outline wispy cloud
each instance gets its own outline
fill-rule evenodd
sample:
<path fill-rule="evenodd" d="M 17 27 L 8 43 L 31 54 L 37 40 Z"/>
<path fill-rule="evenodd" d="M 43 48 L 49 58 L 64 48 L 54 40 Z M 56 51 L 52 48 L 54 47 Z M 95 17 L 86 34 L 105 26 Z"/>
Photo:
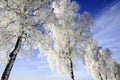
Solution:
<path fill-rule="evenodd" d="M 95 26 L 96 26 L 93 30 L 94 38 L 98 40 L 98 41 L 99 46 L 103 46 L 102 47 L 111 49 L 113 53 L 113 58 L 120 62 L 120 59 L 116 56 L 120 55 L 117 53 L 120 52 L 120 44 L 119 46 L 120 42 L 120 1 L 118 2 L 119 1 L 115 2 L 108 7 L 103 10 L 100 15 L 97 16 L 95 20 Z"/>

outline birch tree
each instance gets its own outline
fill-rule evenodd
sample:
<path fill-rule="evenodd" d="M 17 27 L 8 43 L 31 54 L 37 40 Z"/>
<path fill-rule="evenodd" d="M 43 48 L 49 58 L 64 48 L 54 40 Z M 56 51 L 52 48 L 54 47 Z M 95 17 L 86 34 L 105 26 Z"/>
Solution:
<path fill-rule="evenodd" d="M 54 18 L 52 14 L 52 10 L 50 6 L 51 2 L 51 0 L 0 0 L 0 62 L 7 62 L 7 65 L 5 69 L 1 78 L 1 80 L 8 80 L 10 73 L 11 70 L 15 61 L 17 55 L 20 53 L 19 55 L 24 55 L 26 54 L 23 54 L 27 52 L 27 56 L 29 57 L 34 49 L 40 47 L 38 46 L 42 41 L 46 41 L 46 39 L 50 37 L 47 36 L 48 31 L 47 30 L 47 25 L 45 28 L 45 24 L 50 22 Z"/>
<path fill-rule="evenodd" d="M 81 54 L 83 55 L 81 55 L 84 62 L 85 67 L 91 74 L 95 80 L 119 80 L 120 78 L 120 64 L 118 63 L 114 60 L 113 60 L 111 56 L 112 52 L 108 49 L 103 49 L 102 47 L 98 47 L 97 43 L 92 37 L 88 37 L 90 38 L 85 41 L 83 41 L 80 45 L 79 43 L 80 49 L 80 51 L 84 52 Z"/>
<path fill-rule="evenodd" d="M 86 12 L 84 14 L 80 15 L 79 12 L 79 6 L 75 1 L 67 0 L 54 0 L 54 2 L 52 4 L 53 11 L 55 15 L 56 19 L 55 23 L 54 24 L 52 23 L 48 24 L 49 28 L 51 29 L 50 34 L 50 35 L 52 38 L 52 40 L 50 44 L 53 47 L 49 47 L 49 50 L 47 46 L 40 46 L 43 48 L 41 52 L 44 55 L 42 56 L 47 56 L 48 61 L 52 69 L 57 69 L 58 72 L 60 72 L 60 74 L 65 74 L 67 71 L 70 75 L 71 80 L 74 80 L 74 73 L 73 71 L 74 65 L 80 54 L 77 47 L 79 43 L 82 39 L 82 38 L 87 39 L 87 37 L 90 32 L 89 26 L 92 22 L 92 19 L 90 15 Z"/>

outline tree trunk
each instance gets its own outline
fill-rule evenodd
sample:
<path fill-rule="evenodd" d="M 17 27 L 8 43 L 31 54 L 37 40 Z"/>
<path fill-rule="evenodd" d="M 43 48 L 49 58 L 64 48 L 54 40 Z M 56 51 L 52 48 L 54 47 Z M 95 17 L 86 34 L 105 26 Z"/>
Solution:
<path fill-rule="evenodd" d="M 99 74 L 100 80 L 104 80 L 103 79 L 100 73 Z"/>
<path fill-rule="evenodd" d="M 11 52 L 9 56 L 9 60 L 5 69 L 2 75 L 1 80 L 8 80 L 9 76 L 13 66 L 18 53 L 19 52 L 21 47 L 22 38 L 23 37 L 19 36 L 16 43 L 15 47 L 12 52 Z"/>
<path fill-rule="evenodd" d="M 74 77 L 73 65 L 73 63 L 71 59 L 69 59 L 70 61 L 70 74 L 71 80 L 75 80 Z"/>

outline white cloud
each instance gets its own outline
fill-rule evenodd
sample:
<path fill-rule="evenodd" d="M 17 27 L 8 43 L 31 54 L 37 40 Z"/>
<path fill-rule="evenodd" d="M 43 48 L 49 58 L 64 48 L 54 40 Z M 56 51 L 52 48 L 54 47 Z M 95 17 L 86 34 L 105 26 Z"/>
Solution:
<path fill-rule="evenodd" d="M 118 59 L 118 57 L 115 57 L 119 55 L 117 52 L 120 52 L 120 44 L 119 46 L 120 42 L 120 0 L 119 2 L 115 2 L 111 5 L 103 10 L 101 13 L 101 14 L 98 15 L 95 20 L 95 26 L 97 26 L 93 29 L 93 33 L 95 38 L 96 39 L 98 40 L 98 44 L 103 47 L 106 48 L 107 48 L 111 49 L 114 54 L 113 53 L 113 58 L 120 62 Z"/>

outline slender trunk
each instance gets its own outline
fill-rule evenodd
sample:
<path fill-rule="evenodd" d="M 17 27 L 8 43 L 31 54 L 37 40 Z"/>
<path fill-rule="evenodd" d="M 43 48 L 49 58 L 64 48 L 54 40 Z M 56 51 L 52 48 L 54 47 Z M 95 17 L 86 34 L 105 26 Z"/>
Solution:
<path fill-rule="evenodd" d="M 104 80 L 103 79 L 100 73 L 99 74 L 100 80 Z"/>
<path fill-rule="evenodd" d="M 9 56 L 9 60 L 5 69 L 2 75 L 1 80 L 8 80 L 9 76 L 13 66 L 18 53 L 21 47 L 21 44 L 22 38 L 23 37 L 19 36 L 16 43 L 15 47 L 12 52 L 11 52 Z"/>
<path fill-rule="evenodd" d="M 74 77 L 73 65 L 73 63 L 71 59 L 69 59 L 70 61 L 70 74 L 71 80 L 75 80 Z"/>

